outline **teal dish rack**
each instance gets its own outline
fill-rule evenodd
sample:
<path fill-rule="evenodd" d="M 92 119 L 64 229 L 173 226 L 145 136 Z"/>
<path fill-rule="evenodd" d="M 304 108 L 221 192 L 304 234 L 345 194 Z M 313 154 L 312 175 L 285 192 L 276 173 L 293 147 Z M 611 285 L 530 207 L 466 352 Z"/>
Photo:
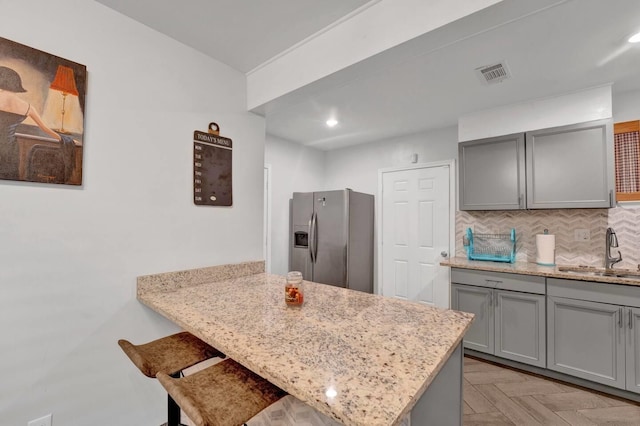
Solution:
<path fill-rule="evenodd" d="M 464 240 L 464 245 L 467 252 L 467 256 L 469 260 L 479 260 L 505 262 L 515 263 L 516 239 L 515 229 L 511 229 L 510 233 L 506 234 L 474 234 L 470 228 L 467 228 Z"/>

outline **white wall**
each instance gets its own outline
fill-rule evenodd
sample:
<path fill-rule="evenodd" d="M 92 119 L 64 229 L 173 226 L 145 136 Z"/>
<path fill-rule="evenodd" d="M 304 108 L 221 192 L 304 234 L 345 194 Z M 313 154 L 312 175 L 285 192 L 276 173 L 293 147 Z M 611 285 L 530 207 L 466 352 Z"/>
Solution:
<path fill-rule="evenodd" d="M 378 187 L 378 170 L 382 168 L 407 166 L 411 164 L 411 154 L 418 153 L 418 163 L 426 163 L 457 158 L 458 126 L 452 126 L 447 128 L 376 142 L 324 152 L 324 170 L 322 164 L 322 152 L 295 143 L 282 141 L 268 136 L 266 147 L 266 163 L 272 163 L 273 182 L 272 265 L 273 273 L 283 273 L 287 271 L 288 247 L 288 201 L 293 191 L 310 191 L 320 187 L 325 190 L 341 189 L 347 187 L 357 191 L 377 195 Z M 640 91 L 633 92 L 614 93 L 612 102 L 614 122 L 640 119 Z"/>
<path fill-rule="evenodd" d="M 453 126 L 428 132 L 405 136 L 395 139 L 354 146 L 326 152 L 326 168 L 325 189 L 330 190 L 348 187 L 356 191 L 377 195 L 378 187 L 378 170 L 382 168 L 411 166 L 411 154 L 418 153 L 418 163 L 426 163 L 457 158 L 457 127 Z"/>
<path fill-rule="evenodd" d="M 266 62 L 248 73 L 249 94 L 247 103 L 249 109 L 253 109 L 288 93 L 393 47 L 497 3 L 502 0 L 459 0 L 455 1 L 393 0 L 372 0 L 360 9 L 329 27 L 320 31 L 292 48 Z"/>
<path fill-rule="evenodd" d="M 378 170 L 382 168 L 396 167 L 411 165 L 411 154 L 418 153 L 418 163 L 425 163 L 457 158 L 457 126 L 401 137 L 395 139 L 363 144 L 325 152 L 267 135 L 265 150 L 265 163 L 271 165 L 272 181 L 271 258 L 271 272 L 277 274 L 285 274 L 288 270 L 289 242 L 289 201 L 294 191 L 302 192 L 350 188 L 356 191 L 377 195 L 378 185 Z"/>
<path fill-rule="evenodd" d="M 459 142 L 486 138 L 579 123 L 612 117 L 612 94 L 611 85 L 606 85 L 545 98 L 536 99 L 475 112 L 459 117 L 458 122 L 458 138 Z"/>
<path fill-rule="evenodd" d="M 267 135 L 265 149 L 265 163 L 271 165 L 272 200 L 271 223 L 271 272 L 275 274 L 286 274 L 288 270 L 289 242 L 289 202 L 293 192 L 306 192 L 324 190 L 324 164 L 325 152 Z"/>
<path fill-rule="evenodd" d="M 640 120 L 640 90 L 630 91 L 620 93 L 614 92 L 613 97 L 613 118 L 615 123 L 636 120 Z"/>
<path fill-rule="evenodd" d="M 1 36 L 86 65 L 88 70 L 83 187 L 0 181 L 0 343 L 0 424 L 22 426 L 30 420 L 52 412 L 54 426 L 119 425 L 158 425 L 166 421 L 166 394 L 156 381 L 142 376 L 116 344 L 118 337 L 140 342 L 168 334 L 177 328 L 138 302 L 135 297 L 136 275 L 262 259 L 262 188 L 264 152 L 264 119 L 246 112 L 246 76 L 89 0 L 4 0 L 0 4 L 5 16 Z M 195 129 L 205 130 L 210 120 L 220 123 L 223 135 L 234 139 L 234 204 L 233 208 L 195 207 L 192 201 L 192 134 Z"/>
<path fill-rule="evenodd" d="M 411 157 L 414 153 L 418 155 L 418 163 L 426 163 L 457 158 L 457 126 L 411 135 L 400 137 L 396 139 L 369 143 L 325 152 L 324 189 L 329 190 L 349 188 L 355 191 L 371 194 L 378 196 L 378 170 L 384 168 L 408 166 L 412 165 Z M 374 253 L 374 292 L 377 287 L 377 254 Z M 377 252 L 377 236 L 374 234 L 374 252 Z"/>

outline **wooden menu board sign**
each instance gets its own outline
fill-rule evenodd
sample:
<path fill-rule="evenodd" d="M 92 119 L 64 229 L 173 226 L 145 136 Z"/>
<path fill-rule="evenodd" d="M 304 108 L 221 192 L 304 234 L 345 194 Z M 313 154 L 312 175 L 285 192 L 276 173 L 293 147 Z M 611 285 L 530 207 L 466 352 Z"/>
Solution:
<path fill-rule="evenodd" d="M 232 206 L 232 140 L 219 135 L 219 126 L 215 123 L 209 123 L 209 132 L 194 131 L 194 201 L 195 205 Z"/>

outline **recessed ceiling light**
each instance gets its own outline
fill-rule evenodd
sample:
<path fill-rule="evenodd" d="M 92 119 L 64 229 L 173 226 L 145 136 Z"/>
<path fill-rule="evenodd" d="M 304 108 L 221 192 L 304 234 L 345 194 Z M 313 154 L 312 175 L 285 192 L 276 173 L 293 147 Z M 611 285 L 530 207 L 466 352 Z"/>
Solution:
<path fill-rule="evenodd" d="M 326 125 L 329 127 L 335 127 L 338 123 L 339 122 L 335 119 L 329 119 L 326 121 Z"/>
<path fill-rule="evenodd" d="M 628 39 L 628 42 L 632 43 L 636 43 L 640 42 L 640 33 L 636 33 Z"/>

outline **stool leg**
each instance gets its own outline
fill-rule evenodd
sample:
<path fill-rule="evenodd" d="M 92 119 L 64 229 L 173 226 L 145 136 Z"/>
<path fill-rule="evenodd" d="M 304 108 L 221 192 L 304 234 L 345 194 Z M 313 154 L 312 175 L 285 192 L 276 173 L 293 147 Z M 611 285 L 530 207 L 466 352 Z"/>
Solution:
<path fill-rule="evenodd" d="M 167 426 L 181 426 L 181 409 L 171 396 L 167 395 L 168 396 L 167 405 Z M 180 375 L 180 373 L 177 373 L 171 376 L 177 379 Z"/>
<path fill-rule="evenodd" d="M 181 412 L 180 408 L 170 395 L 168 395 L 168 417 L 167 422 L 168 420 L 167 426 L 181 426 L 180 419 Z"/>

